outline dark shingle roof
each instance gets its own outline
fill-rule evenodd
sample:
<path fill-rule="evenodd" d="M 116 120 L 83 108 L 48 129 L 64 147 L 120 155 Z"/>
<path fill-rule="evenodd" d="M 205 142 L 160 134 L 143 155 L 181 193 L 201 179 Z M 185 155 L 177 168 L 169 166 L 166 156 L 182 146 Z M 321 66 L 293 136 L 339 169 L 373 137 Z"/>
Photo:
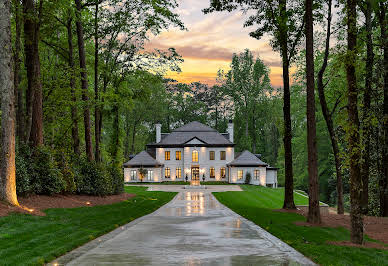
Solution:
<path fill-rule="evenodd" d="M 176 146 L 183 145 L 193 139 L 196 138 L 204 143 L 204 145 L 223 145 L 232 146 L 233 144 L 231 141 L 214 129 L 196 121 L 195 121 L 174 130 L 169 134 L 164 137 L 159 143 L 148 144 L 148 146 Z"/>
<path fill-rule="evenodd" d="M 245 150 L 237 157 L 231 162 L 227 165 L 234 166 L 267 166 L 268 164 L 262 161 L 254 154 L 246 150 Z"/>
<path fill-rule="evenodd" d="M 143 151 L 139 153 L 130 160 L 122 165 L 125 167 L 146 166 L 155 166 L 153 167 L 161 166 L 161 164 L 152 157 L 148 152 L 144 151 Z"/>

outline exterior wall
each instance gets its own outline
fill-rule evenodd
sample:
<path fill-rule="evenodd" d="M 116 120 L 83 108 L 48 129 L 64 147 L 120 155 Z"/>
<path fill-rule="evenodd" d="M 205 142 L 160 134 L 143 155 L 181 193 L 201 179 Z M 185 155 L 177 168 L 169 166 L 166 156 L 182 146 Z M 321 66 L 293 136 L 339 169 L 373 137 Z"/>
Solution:
<path fill-rule="evenodd" d="M 139 168 L 124 168 L 124 182 L 133 183 L 140 182 L 139 175 Z M 162 168 L 143 168 L 147 170 L 153 170 L 153 180 L 149 180 L 148 181 L 147 176 L 143 179 L 143 182 L 160 182 L 162 181 L 161 176 L 161 172 Z M 131 170 L 136 170 L 136 180 L 131 180 Z"/>
<path fill-rule="evenodd" d="M 251 177 L 250 184 L 255 185 L 259 185 L 266 186 L 266 176 L 267 174 L 266 167 L 230 167 L 230 178 L 229 182 L 232 183 L 242 184 L 245 183 L 245 178 L 248 171 L 251 175 Z M 260 175 L 259 179 L 255 179 L 254 173 L 255 169 L 260 171 Z M 239 180 L 238 177 L 238 172 L 239 170 L 243 170 L 243 178 Z"/>
<path fill-rule="evenodd" d="M 277 170 L 273 169 L 267 169 L 266 183 L 268 184 L 272 184 L 273 187 L 277 187 L 277 182 L 278 184 L 277 177 Z"/>
<path fill-rule="evenodd" d="M 199 166 L 200 172 L 200 180 L 203 181 L 203 175 L 205 175 L 205 181 L 227 181 L 228 174 L 226 165 L 234 159 L 234 147 L 186 147 L 184 148 L 156 148 L 156 160 L 164 165 L 162 175 L 162 181 L 185 181 L 186 174 L 188 176 L 188 180 L 191 180 L 191 166 Z M 175 179 L 176 175 L 175 171 L 179 166 L 182 170 L 182 179 Z M 169 179 L 164 178 L 164 170 L 166 167 L 170 167 L 170 172 L 171 178 Z M 198 151 L 198 162 L 192 162 L 192 153 L 195 149 Z M 182 160 L 179 161 L 175 160 L 175 151 L 182 151 Z M 224 166 L 226 170 L 226 177 L 223 179 L 221 179 L 220 170 Z M 215 167 L 215 178 L 210 178 L 210 167 Z M 225 151 L 226 155 L 225 160 L 220 160 L 220 151 Z M 165 161 L 165 151 L 170 151 L 170 160 Z M 215 151 L 215 160 L 210 160 L 210 151 Z"/>

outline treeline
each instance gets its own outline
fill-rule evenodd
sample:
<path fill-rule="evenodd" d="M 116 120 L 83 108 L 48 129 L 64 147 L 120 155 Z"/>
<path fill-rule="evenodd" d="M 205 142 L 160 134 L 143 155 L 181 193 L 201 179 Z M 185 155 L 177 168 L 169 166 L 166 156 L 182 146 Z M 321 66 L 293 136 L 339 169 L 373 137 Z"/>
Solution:
<path fill-rule="evenodd" d="M 2 185 L 1 198 L 13 204 L 18 205 L 15 188 L 15 175 L 17 195 L 67 193 L 77 193 L 101 195 L 123 192 L 122 163 L 124 159 L 123 137 L 127 116 L 142 99 L 148 99 L 157 86 L 165 84 L 162 76 L 167 70 L 178 71 L 181 58 L 174 49 L 146 51 L 144 45 L 148 38 L 172 26 L 184 29 L 184 25 L 173 11 L 177 4 L 173 1 L 63 0 L 14 0 L 1 2 L 1 12 L 2 32 L 1 71 L 3 75 L 2 98 L 3 168 L 6 172 L 1 174 Z"/>

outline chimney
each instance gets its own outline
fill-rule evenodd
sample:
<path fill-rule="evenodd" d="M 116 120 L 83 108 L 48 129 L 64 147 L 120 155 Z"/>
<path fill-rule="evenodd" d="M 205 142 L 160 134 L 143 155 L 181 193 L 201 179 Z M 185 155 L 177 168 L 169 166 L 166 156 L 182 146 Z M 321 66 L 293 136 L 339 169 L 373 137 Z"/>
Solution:
<path fill-rule="evenodd" d="M 234 140 L 234 131 L 233 127 L 234 129 L 233 121 L 231 120 L 229 120 L 227 131 L 227 132 L 229 135 L 229 139 L 233 144 Z"/>
<path fill-rule="evenodd" d="M 161 140 L 161 129 L 162 125 L 160 123 L 156 123 L 158 124 L 155 124 L 156 132 L 156 143 L 159 143 Z"/>

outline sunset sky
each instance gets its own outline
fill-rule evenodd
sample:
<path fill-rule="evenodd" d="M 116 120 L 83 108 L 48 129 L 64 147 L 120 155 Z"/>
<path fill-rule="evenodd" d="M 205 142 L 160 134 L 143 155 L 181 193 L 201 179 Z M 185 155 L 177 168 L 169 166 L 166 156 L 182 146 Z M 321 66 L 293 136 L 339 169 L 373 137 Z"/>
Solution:
<path fill-rule="evenodd" d="M 247 15 L 237 11 L 231 13 L 225 12 L 218 12 L 205 15 L 201 10 L 209 6 L 209 0 L 178 0 L 179 7 L 176 11 L 180 16 L 188 30 L 182 31 L 171 27 L 168 31 L 162 32 L 158 37 L 153 37 L 146 47 L 148 49 L 154 48 L 165 49 L 172 47 L 176 48 L 178 53 L 183 56 L 184 62 L 181 66 L 182 72 L 178 74 L 176 73 L 169 73 L 169 77 L 173 78 L 181 82 L 187 83 L 198 81 L 212 85 L 215 83 L 218 69 L 228 69 L 232 58 L 233 53 L 240 53 L 246 48 L 250 49 L 255 55 L 259 55 L 266 65 L 270 68 L 271 72 L 270 76 L 272 85 L 278 87 L 282 85 L 281 76 L 281 60 L 278 52 L 273 52 L 270 46 L 268 37 L 258 40 L 249 37 L 250 28 L 242 28 Z"/>

